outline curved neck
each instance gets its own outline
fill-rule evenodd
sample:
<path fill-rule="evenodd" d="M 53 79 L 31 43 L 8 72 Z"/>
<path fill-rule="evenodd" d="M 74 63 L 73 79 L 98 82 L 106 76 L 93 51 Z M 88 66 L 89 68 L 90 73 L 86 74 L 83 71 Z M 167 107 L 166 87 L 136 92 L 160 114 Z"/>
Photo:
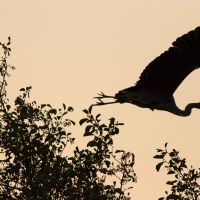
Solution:
<path fill-rule="evenodd" d="M 190 115 L 191 113 L 192 108 L 196 108 L 200 109 L 200 103 L 189 103 L 185 108 L 185 110 L 182 110 L 178 108 L 175 102 L 174 98 L 172 98 L 172 100 L 166 104 L 164 104 L 164 106 L 156 109 L 163 110 L 164 110 L 179 116 L 185 117 Z"/>
<path fill-rule="evenodd" d="M 189 116 L 191 114 L 192 108 L 198 108 L 199 110 L 200 106 L 199 108 L 199 103 L 192 103 L 188 104 L 185 108 L 185 110 L 182 110 L 177 107 L 176 111 L 175 112 L 173 111 L 172 113 L 177 115 L 180 116 L 184 116 L 182 117 L 187 116 Z"/>

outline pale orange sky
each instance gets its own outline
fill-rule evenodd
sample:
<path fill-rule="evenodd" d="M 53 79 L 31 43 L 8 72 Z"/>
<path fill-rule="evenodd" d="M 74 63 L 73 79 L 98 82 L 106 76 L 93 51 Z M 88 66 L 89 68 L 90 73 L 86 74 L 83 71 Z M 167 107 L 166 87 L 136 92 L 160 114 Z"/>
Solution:
<path fill-rule="evenodd" d="M 169 48 L 175 39 L 200 25 L 200 0 L 186 1 L 179 0 L 173 1 L 164 1 L 148 0 L 144 1 L 124 0 L 89 0 L 31 1 L 19 1 L 1 1 L 0 22 L 0 42 L 7 42 L 7 37 L 11 35 L 12 47 L 11 57 L 8 62 L 17 68 L 9 79 L 9 92 L 8 97 L 12 100 L 18 95 L 20 87 L 33 86 L 31 98 L 39 103 L 49 103 L 58 108 L 63 103 L 74 108 L 75 112 L 67 116 L 77 122 L 76 127 L 71 129 L 76 139 L 74 146 L 85 147 L 87 139 L 83 139 L 84 127 L 80 127 L 78 123 L 81 118 L 85 117 L 81 110 L 88 108 L 91 104 L 95 103 L 94 96 L 101 91 L 112 96 L 120 90 L 134 85 L 142 71 L 150 61 Z M 152 157 L 156 154 L 156 148 L 163 148 L 165 142 L 169 142 L 169 151 L 173 148 L 181 151 L 180 156 L 186 157 L 188 166 L 200 167 L 199 154 L 199 145 L 200 135 L 199 126 L 200 110 L 193 110 L 191 116 L 183 118 L 164 112 L 144 109 L 128 104 L 114 104 L 93 109 L 94 114 L 102 113 L 102 121 L 106 124 L 111 116 L 126 124 L 121 127 L 119 135 L 115 137 L 115 149 L 122 149 L 133 152 L 136 158 L 135 171 L 138 177 L 138 183 L 134 184 L 131 194 L 133 200 L 154 200 L 165 195 L 165 191 L 171 189 L 165 184 L 168 179 L 164 167 L 158 174 L 155 169 L 155 165 L 159 162 Z M 199 85 L 200 75 L 200 70 L 196 70 L 184 81 L 175 93 L 175 98 L 178 106 L 183 109 L 187 103 L 200 101 Z"/>

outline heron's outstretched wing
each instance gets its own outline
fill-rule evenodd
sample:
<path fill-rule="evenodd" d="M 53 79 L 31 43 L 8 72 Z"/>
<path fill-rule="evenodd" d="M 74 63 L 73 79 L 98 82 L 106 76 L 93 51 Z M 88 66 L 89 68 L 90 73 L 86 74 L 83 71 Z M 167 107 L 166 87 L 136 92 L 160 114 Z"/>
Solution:
<path fill-rule="evenodd" d="M 152 93 L 167 96 L 172 96 L 175 91 L 184 79 L 194 70 L 200 67 L 200 27 L 197 27 L 196 29 L 180 37 L 174 42 L 172 43 L 173 47 L 170 47 L 168 51 L 166 51 L 154 60 L 145 68 L 140 77 L 141 80 L 137 81 L 135 88 L 142 89 L 151 91 Z"/>

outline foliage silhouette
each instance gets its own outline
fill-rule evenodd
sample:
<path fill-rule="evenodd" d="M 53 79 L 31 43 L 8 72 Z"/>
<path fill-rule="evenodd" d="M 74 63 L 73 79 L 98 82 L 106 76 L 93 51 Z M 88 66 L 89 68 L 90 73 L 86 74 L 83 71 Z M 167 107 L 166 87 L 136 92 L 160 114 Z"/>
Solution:
<path fill-rule="evenodd" d="M 167 198 L 163 197 L 159 198 L 159 200 L 165 200 L 163 199 L 170 200 L 199 200 L 200 194 L 200 186 L 197 181 L 200 177 L 200 168 L 197 172 L 191 165 L 191 168 L 188 168 L 186 164 L 186 159 L 181 159 L 179 156 L 179 151 L 178 151 L 174 149 L 170 152 L 167 151 L 167 143 L 165 144 L 165 148 L 164 150 L 160 149 L 157 149 L 158 154 L 154 156 L 154 158 L 163 160 L 156 165 L 156 169 L 158 172 L 163 164 L 169 173 L 166 174 L 170 175 L 171 174 L 175 176 L 175 180 L 171 181 L 167 181 L 166 184 L 171 185 L 171 193 L 165 192 L 167 194 Z"/>
<path fill-rule="evenodd" d="M 87 144 L 87 148 L 80 150 L 78 146 L 74 150 L 74 155 L 70 157 L 62 156 L 67 144 L 73 144 L 75 140 L 70 133 L 66 132 L 66 128 L 76 123 L 66 117 L 74 109 L 63 104 L 62 108 L 56 109 L 49 104 L 45 104 L 37 105 L 36 101 L 28 102 L 28 98 L 32 87 L 20 88 L 22 94 L 16 98 L 14 107 L 8 104 L 7 93 L 6 89 L 7 83 L 6 78 L 9 76 L 8 71 L 9 68 L 15 69 L 7 64 L 7 56 L 9 56 L 11 50 L 9 46 L 11 42 L 9 36 L 7 45 L 0 43 L 4 51 L 4 55 L 1 60 L 0 72 L 2 77 L 0 95 L 0 131 L 0 152 L 3 157 L 0 161 L 0 199 L 25 200 L 25 199 L 36 200 L 48 200 L 52 199 L 67 200 L 86 200 L 99 199 L 126 200 L 130 199 L 128 190 L 133 187 L 124 187 L 128 182 L 136 182 L 137 178 L 133 168 L 136 159 L 132 153 L 121 150 L 113 151 L 113 136 L 119 133 L 119 126 L 124 124 L 116 122 L 114 118 L 110 118 L 108 126 L 100 123 L 100 113 L 96 116 L 92 116 L 92 106 L 82 111 L 86 114 L 86 118 L 80 120 L 80 125 L 86 123 L 84 136 L 90 136 L 91 140 Z M 117 178 L 112 184 L 106 184 L 106 180 L 109 176 Z"/>

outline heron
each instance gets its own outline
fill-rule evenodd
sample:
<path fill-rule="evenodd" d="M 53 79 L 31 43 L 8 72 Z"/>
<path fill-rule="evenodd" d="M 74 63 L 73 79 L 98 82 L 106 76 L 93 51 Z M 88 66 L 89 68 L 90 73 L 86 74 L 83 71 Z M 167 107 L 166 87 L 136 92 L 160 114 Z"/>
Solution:
<path fill-rule="evenodd" d="M 101 92 L 98 97 L 93 97 L 98 99 L 98 102 L 94 105 L 103 105 L 117 103 L 123 104 L 124 103 L 130 103 L 142 108 L 148 108 L 152 110 L 152 111 L 156 109 L 169 112 L 176 115 L 184 117 L 190 115 L 192 108 L 200 109 L 200 102 L 196 103 L 190 103 L 186 106 L 184 110 L 179 109 L 176 104 L 173 95 L 176 90 L 182 82 L 191 72 L 200 67 L 200 27 L 195 28 L 197 29 L 191 31 L 176 39 L 176 41 L 172 43 L 172 46 L 166 51 L 149 63 L 145 69 L 144 69 L 135 85 L 120 91 L 113 96 L 108 96 Z M 106 102 L 102 101 L 106 98 L 111 98 L 116 101 L 110 102 Z"/>

